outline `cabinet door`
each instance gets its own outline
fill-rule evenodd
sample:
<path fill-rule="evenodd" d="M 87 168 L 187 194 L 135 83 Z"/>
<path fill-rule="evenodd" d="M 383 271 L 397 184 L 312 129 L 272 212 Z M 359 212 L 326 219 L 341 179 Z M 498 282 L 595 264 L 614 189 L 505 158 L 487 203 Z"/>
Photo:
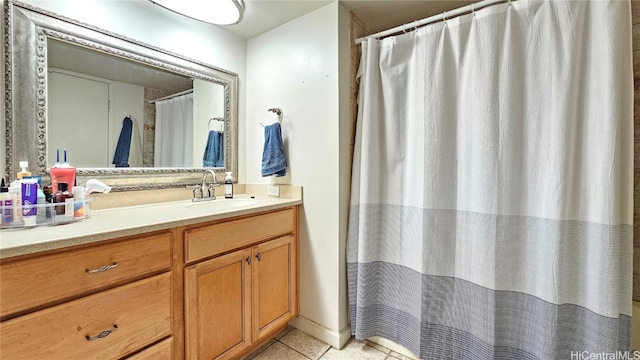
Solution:
<path fill-rule="evenodd" d="M 249 263 L 252 263 L 250 249 L 241 250 L 187 267 L 185 271 L 185 339 L 186 353 L 187 359 L 197 359 L 202 360 L 234 358 L 251 345 L 251 275 Z"/>
<path fill-rule="evenodd" d="M 254 342 L 259 340 L 286 325 L 294 314 L 294 298 L 296 290 L 295 283 L 295 252 L 293 236 L 287 236 L 257 245 L 253 249 L 253 256 L 254 262 L 252 266 L 254 303 L 253 308 L 253 314 L 254 318 L 253 329 Z"/>

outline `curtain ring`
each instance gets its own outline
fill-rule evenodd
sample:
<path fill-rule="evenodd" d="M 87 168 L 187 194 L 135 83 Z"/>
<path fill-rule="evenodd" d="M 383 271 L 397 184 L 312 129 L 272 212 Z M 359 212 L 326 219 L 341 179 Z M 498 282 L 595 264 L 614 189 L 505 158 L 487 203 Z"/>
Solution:
<path fill-rule="evenodd" d="M 446 25 L 447 23 L 446 11 L 443 11 L 443 20 L 445 23 Z"/>
<path fill-rule="evenodd" d="M 418 29 L 418 20 L 415 20 L 414 23 L 414 31 Z"/>
<path fill-rule="evenodd" d="M 403 33 L 406 33 L 406 24 L 402 26 L 402 29 Z"/>
<path fill-rule="evenodd" d="M 470 5 L 471 7 L 471 11 L 473 16 L 475 17 L 476 15 L 474 4 L 475 3 L 471 3 Z"/>

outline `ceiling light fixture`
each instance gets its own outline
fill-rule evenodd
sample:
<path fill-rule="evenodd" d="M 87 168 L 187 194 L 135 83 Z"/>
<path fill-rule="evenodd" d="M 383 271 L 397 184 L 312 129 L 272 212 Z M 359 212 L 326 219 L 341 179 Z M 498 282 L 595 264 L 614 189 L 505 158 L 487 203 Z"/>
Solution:
<path fill-rule="evenodd" d="M 244 0 L 149 0 L 153 3 L 180 14 L 200 21 L 218 25 L 231 25 L 240 23 L 243 17 L 244 7 Z"/>

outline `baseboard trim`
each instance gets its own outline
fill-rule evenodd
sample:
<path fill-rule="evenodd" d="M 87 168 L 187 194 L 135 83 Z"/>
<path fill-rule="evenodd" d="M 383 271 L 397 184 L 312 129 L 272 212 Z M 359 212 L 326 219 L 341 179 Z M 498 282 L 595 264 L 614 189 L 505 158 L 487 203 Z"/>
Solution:
<path fill-rule="evenodd" d="M 349 324 L 339 332 L 328 329 L 321 325 L 301 316 L 298 316 L 291 321 L 290 325 L 299 330 L 315 338 L 324 342 L 337 349 L 341 349 L 349 340 L 351 336 L 351 330 Z"/>

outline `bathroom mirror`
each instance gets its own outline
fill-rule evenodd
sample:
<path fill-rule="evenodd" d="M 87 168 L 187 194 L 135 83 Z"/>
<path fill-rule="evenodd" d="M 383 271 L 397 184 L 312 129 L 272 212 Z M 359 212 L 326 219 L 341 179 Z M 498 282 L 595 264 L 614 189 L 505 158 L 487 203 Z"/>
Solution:
<path fill-rule="evenodd" d="M 63 161 L 63 149 L 67 148 L 69 162 L 77 167 L 78 182 L 97 177 L 117 190 L 130 190 L 175 187 L 199 182 L 204 166 L 213 167 L 216 172 L 232 171 L 237 175 L 237 109 L 238 79 L 234 73 L 197 61 L 16 1 L 5 1 L 5 73 L 6 173 L 16 174 L 20 160 L 28 160 L 33 173 L 45 174 L 55 162 L 58 148 Z M 117 147 L 128 148 L 128 157 L 117 156 Z M 204 150 L 213 143 L 218 145 L 218 152 Z M 122 142 L 120 134 L 131 141 Z"/>

